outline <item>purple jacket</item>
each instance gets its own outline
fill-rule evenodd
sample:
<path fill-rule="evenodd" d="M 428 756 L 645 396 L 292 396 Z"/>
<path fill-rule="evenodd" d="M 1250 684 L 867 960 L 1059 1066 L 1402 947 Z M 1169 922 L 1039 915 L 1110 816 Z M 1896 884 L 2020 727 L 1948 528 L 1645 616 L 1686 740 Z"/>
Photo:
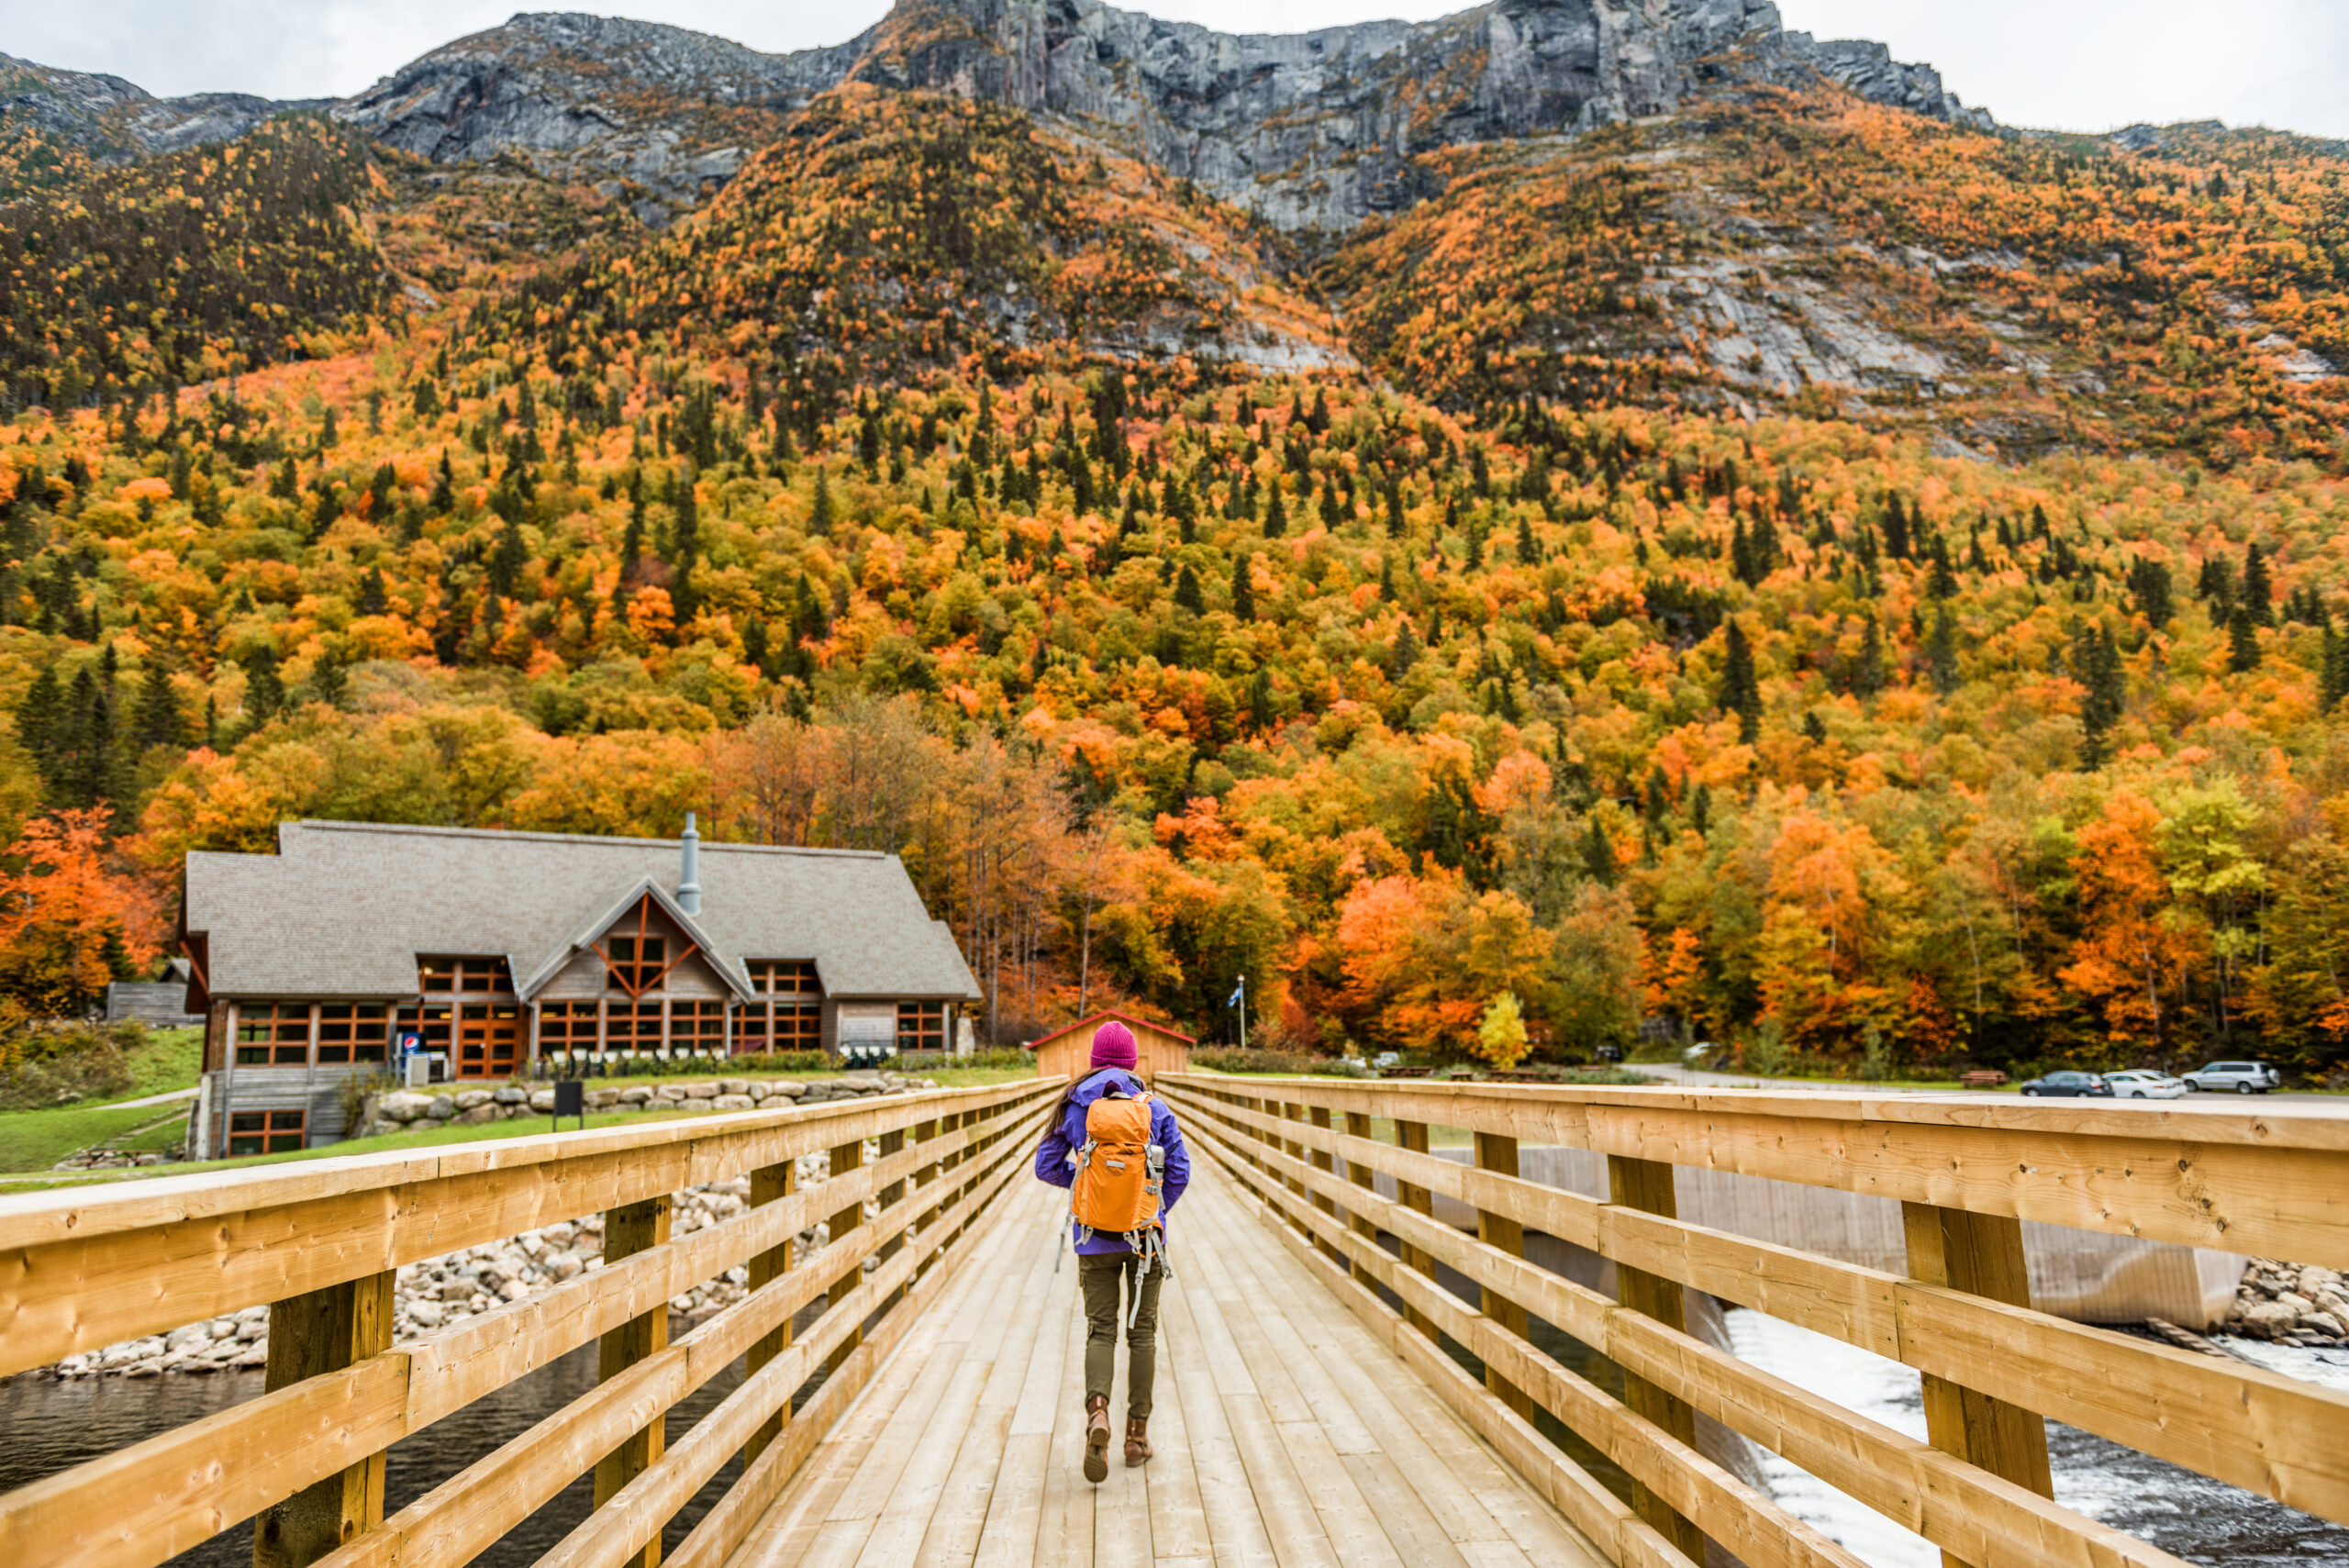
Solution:
<path fill-rule="evenodd" d="M 1073 1087 L 1063 1102 L 1061 1118 L 1044 1135 L 1036 1156 L 1035 1173 L 1039 1179 L 1066 1189 L 1073 1185 L 1074 1174 L 1071 1158 L 1085 1140 L 1086 1110 L 1115 1084 L 1129 1095 L 1138 1095 L 1144 1086 L 1132 1074 L 1115 1068 L 1094 1072 Z M 1163 1100 L 1152 1100 L 1152 1140 L 1165 1149 L 1165 1163 L 1163 1176 L 1162 1212 L 1168 1216 L 1187 1185 L 1190 1173 L 1187 1153 L 1174 1115 Z M 1127 1243 L 1118 1235 L 1097 1234 L 1074 1244 L 1079 1255 L 1128 1252 Z"/>

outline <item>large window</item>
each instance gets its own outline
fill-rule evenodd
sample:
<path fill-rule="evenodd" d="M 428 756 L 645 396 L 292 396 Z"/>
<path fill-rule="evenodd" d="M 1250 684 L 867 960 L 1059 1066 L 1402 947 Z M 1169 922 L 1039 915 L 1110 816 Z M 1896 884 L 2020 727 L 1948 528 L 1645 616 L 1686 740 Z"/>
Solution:
<path fill-rule="evenodd" d="M 497 957 L 456 955 L 429 955 L 418 958 L 419 990 L 426 994 L 511 995 L 515 989 L 507 961 Z"/>
<path fill-rule="evenodd" d="M 721 1000 L 686 1001 L 681 1000 L 671 1003 L 670 1044 L 673 1051 L 724 1051 L 726 1045 L 726 1003 Z"/>
<path fill-rule="evenodd" d="M 306 1112 L 301 1109 L 230 1112 L 227 1152 L 231 1157 L 257 1155 L 300 1150 L 305 1144 Z"/>
<path fill-rule="evenodd" d="M 321 1065 L 384 1062 L 387 1053 L 390 1009 L 384 1005 L 322 1004 L 318 1009 L 317 1062 Z"/>
<path fill-rule="evenodd" d="M 660 1049 L 662 1041 L 662 1005 L 659 1000 L 635 1003 L 615 1002 L 607 1004 L 606 1038 L 607 1051 L 649 1054 Z"/>
<path fill-rule="evenodd" d="M 944 1004 L 932 1002 L 900 1002 L 896 1012 L 896 1044 L 899 1051 L 943 1051 L 946 1045 Z"/>
<path fill-rule="evenodd" d="M 247 1005 L 239 1007 L 236 1060 L 238 1065 L 268 1066 L 306 1066 L 309 1060 L 311 1005 L 288 1003 Z"/>
<path fill-rule="evenodd" d="M 637 996 L 659 982 L 667 967 L 665 937 L 656 934 L 636 935 L 609 935 L 605 941 L 608 989 Z"/>
<path fill-rule="evenodd" d="M 542 1055 L 592 1052 L 597 1049 L 599 1004 L 593 1002 L 552 1002 L 542 1006 L 540 1021 L 540 1048 Z"/>
<path fill-rule="evenodd" d="M 772 1050 L 782 1051 L 821 1050 L 821 1008 L 818 1003 L 777 1003 L 773 1005 Z"/>

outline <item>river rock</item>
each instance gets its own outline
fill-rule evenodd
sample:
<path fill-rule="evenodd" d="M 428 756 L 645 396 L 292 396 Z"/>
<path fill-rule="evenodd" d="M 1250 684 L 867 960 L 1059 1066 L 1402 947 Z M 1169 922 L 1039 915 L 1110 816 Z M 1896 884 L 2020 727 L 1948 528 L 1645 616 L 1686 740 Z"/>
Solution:
<path fill-rule="evenodd" d="M 684 1085 L 684 1095 L 689 1099 L 705 1100 L 716 1098 L 720 1092 L 720 1086 L 716 1083 L 703 1082 Z"/>
<path fill-rule="evenodd" d="M 476 1089 L 461 1091 L 454 1095 L 454 1102 L 459 1111 L 469 1111 L 492 1102 L 495 1097 L 491 1091 Z"/>
<path fill-rule="evenodd" d="M 648 1085 L 629 1085 L 617 1091 L 618 1102 L 626 1106 L 642 1106 L 654 1098 L 654 1091 Z"/>
<path fill-rule="evenodd" d="M 425 1114 L 428 1118 L 434 1120 L 445 1121 L 456 1116 L 460 1108 L 454 1097 L 444 1095 L 434 1095 L 430 1106 Z"/>
<path fill-rule="evenodd" d="M 403 1124 L 412 1122 L 425 1116 L 439 1096 L 406 1091 L 398 1091 L 383 1096 L 376 1106 L 379 1116 L 386 1119 Z"/>
<path fill-rule="evenodd" d="M 530 1091 L 523 1086 L 510 1084 L 501 1085 L 492 1092 L 493 1098 L 501 1105 L 519 1106 L 528 1104 L 531 1097 Z"/>

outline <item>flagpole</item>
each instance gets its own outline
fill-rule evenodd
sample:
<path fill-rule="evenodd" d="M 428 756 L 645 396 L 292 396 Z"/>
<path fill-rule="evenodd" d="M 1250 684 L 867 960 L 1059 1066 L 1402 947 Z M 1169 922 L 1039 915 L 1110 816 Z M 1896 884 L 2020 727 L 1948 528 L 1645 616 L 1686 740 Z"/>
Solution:
<path fill-rule="evenodd" d="M 1240 1044 L 1241 1051 L 1247 1049 L 1246 1029 L 1245 977 L 1244 973 L 1239 978 L 1238 993 L 1240 999 Z"/>

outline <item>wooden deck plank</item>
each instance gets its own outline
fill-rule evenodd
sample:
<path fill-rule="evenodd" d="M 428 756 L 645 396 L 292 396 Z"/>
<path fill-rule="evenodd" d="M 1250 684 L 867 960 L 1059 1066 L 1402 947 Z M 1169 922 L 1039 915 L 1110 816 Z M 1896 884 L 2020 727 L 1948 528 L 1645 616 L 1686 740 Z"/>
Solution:
<path fill-rule="evenodd" d="M 993 1304 L 1009 1316 L 1006 1330 L 916 1559 L 925 1568 L 969 1568 L 974 1562 L 1007 1457 L 1010 1423 L 1046 1315 L 1046 1284 L 1052 1276 L 1031 1266 L 1030 1256 L 1041 1245 L 1020 1210 L 1008 1216 L 1009 1240 L 998 1266 L 1004 1284 L 1019 1281 L 1018 1296 L 1007 1301 L 999 1292 Z"/>
<path fill-rule="evenodd" d="M 1081 1304 L 1073 1293 L 1059 1310 L 1074 1321 L 1065 1338 L 1061 1367 L 1055 1368 L 1054 1421 L 1042 1486 L 1041 1505 L 1033 1560 L 1038 1568 L 1090 1568 L 1094 1561 L 1094 1488 L 1082 1478 L 1081 1468 L 1085 1437 L 1083 1404 L 1085 1334 Z"/>
<path fill-rule="evenodd" d="M 1184 1278 L 1177 1274 L 1161 1285 L 1157 1355 L 1157 1372 L 1149 1429 L 1154 1454 L 1147 1465 L 1150 1552 L 1158 1562 L 1213 1558 L 1213 1538 L 1203 1502 L 1181 1381 L 1174 1373 L 1173 1337 L 1168 1319 Z"/>
<path fill-rule="evenodd" d="M 1475 1499 L 1475 1491 L 1490 1484 L 1497 1462 L 1439 1404 L 1436 1407 L 1446 1418 L 1432 1428 L 1405 1418 L 1389 1385 L 1412 1380 L 1414 1375 L 1347 1310 L 1302 1274 L 1287 1253 L 1257 1227 L 1226 1231 L 1234 1238 L 1230 1255 L 1256 1273 L 1261 1291 L 1276 1296 L 1290 1317 L 1307 1316 L 1317 1327 L 1307 1341 L 1364 1424 L 1380 1436 L 1380 1451 L 1390 1457 L 1453 1544 L 1509 1541 L 1508 1532 Z M 1455 1470 L 1452 1457 L 1466 1461 Z"/>
<path fill-rule="evenodd" d="M 801 1562 L 875 1440 L 896 1414 L 905 1392 L 929 1363 L 933 1340 L 917 1331 L 884 1367 L 830 1434 L 819 1442 L 791 1484 L 745 1539 L 729 1562 L 729 1568 L 772 1568 Z M 986 1300 L 991 1281 L 990 1264 L 999 1254 L 1004 1227 L 973 1239 L 981 1251 L 967 1261 L 930 1311 L 952 1317 L 971 1299 Z"/>
<path fill-rule="evenodd" d="M 1035 1297 L 1039 1326 L 1030 1357 L 1016 1385 L 991 1385 L 990 1397 L 1010 1397 L 1004 1450 L 974 1552 L 974 1568 L 1024 1568 L 1034 1561 L 1054 1422 L 1058 1410 L 1058 1374 L 1064 1362 L 1074 1311 L 1061 1289 L 1074 1290 L 1065 1269 L 1052 1273 L 1056 1244 L 1020 1254 L 1043 1281 Z M 1056 1189 L 1040 1186 L 1049 1207 L 1057 1209 Z"/>
<path fill-rule="evenodd" d="M 1277 1561 L 1250 1485 L 1244 1463 L 1223 1411 L 1216 1368 L 1200 1338 L 1182 1286 L 1189 1276 L 1178 1273 L 1175 1289 L 1162 1295 L 1162 1342 L 1167 1349 L 1172 1379 L 1180 1388 L 1192 1464 L 1198 1481 L 1202 1508 L 1217 1568 L 1274 1568 Z"/>

